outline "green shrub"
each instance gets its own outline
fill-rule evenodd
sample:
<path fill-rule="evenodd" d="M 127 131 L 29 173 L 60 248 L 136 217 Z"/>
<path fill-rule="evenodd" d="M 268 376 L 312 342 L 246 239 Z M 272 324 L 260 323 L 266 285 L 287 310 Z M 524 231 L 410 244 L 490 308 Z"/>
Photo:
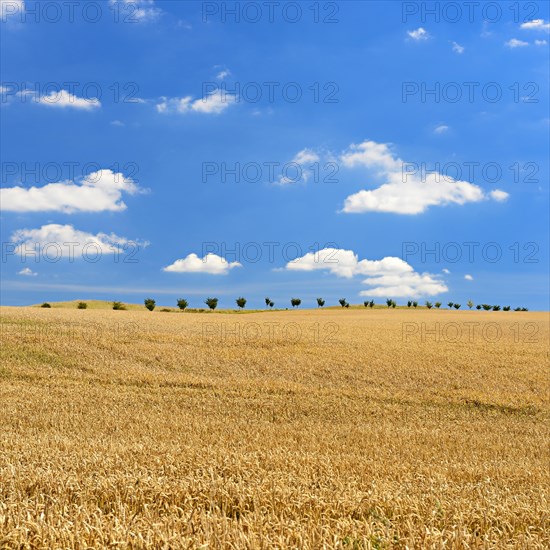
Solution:
<path fill-rule="evenodd" d="M 291 303 L 292 307 L 298 307 L 301 303 L 301 299 L 293 298 L 291 298 Z"/>
<path fill-rule="evenodd" d="M 188 304 L 187 300 L 183 299 L 178 299 L 177 302 L 177 306 L 180 310 L 184 311 L 188 306 Z"/>
<path fill-rule="evenodd" d="M 494 305 L 492 309 L 494 310 L 492 311 L 498 311 L 502 308 L 498 305 Z"/>
<path fill-rule="evenodd" d="M 439 309 L 441 307 L 442 303 L 440 302 L 435 302 L 435 307 Z"/>
<path fill-rule="evenodd" d="M 474 306 L 474 302 L 473 304 L 472 300 L 469 300 L 467 303 L 467 305 L 469 308 L 470 309 Z"/>
<path fill-rule="evenodd" d="M 430 309 L 434 306 L 433 305 L 430 301 L 426 301 L 426 303 L 425 304 L 428 309 Z"/>
<path fill-rule="evenodd" d="M 454 308 L 458 310 L 459 308 L 460 310 L 461 304 L 454 303 L 453 306 Z"/>
<path fill-rule="evenodd" d="M 167 308 L 164 308 L 160 309 L 160 312 L 171 312 L 171 309 Z"/>
<path fill-rule="evenodd" d="M 87 307 L 88 307 L 86 302 L 79 302 L 77 305 L 77 309 L 87 309 Z"/>
<path fill-rule="evenodd" d="M 503 309 L 503 311 L 510 311 L 511 307 L 509 306 L 505 306 L 501 309 Z"/>
<path fill-rule="evenodd" d="M 317 298 L 317 303 L 318 307 L 323 307 L 325 304 L 325 300 L 321 298 Z"/>
<path fill-rule="evenodd" d="M 51 305 L 48 303 L 47 302 L 43 303 L 40 307 L 45 308 L 51 308 Z"/>
<path fill-rule="evenodd" d="M 152 311 L 154 310 L 156 306 L 156 302 L 154 299 L 148 298 L 144 300 L 144 304 L 146 308 L 150 311 Z"/>
<path fill-rule="evenodd" d="M 476 309 L 479 310 L 483 307 L 479 304 L 477 306 L 476 304 Z"/>
<path fill-rule="evenodd" d="M 410 308 L 412 305 L 412 301 L 409 300 L 407 303 L 407 307 Z"/>
<path fill-rule="evenodd" d="M 241 297 L 239 297 L 236 301 L 237 306 L 241 309 L 245 309 L 244 308 L 246 305 L 247 301 L 245 298 Z"/>
<path fill-rule="evenodd" d="M 452 302 L 448 302 L 448 304 L 447 304 L 450 309 L 452 309 L 454 305 L 454 303 Z"/>
<path fill-rule="evenodd" d="M 117 301 L 114 301 L 113 304 L 112 309 L 115 310 L 126 310 L 126 306 L 121 302 Z"/>
<path fill-rule="evenodd" d="M 492 306 L 488 304 L 482 304 L 482 306 L 483 310 L 487 311 L 491 310 Z"/>
<path fill-rule="evenodd" d="M 343 307 L 349 307 L 349 303 L 348 305 L 346 299 L 343 299 L 343 298 L 339 300 L 339 302 L 342 308 Z"/>

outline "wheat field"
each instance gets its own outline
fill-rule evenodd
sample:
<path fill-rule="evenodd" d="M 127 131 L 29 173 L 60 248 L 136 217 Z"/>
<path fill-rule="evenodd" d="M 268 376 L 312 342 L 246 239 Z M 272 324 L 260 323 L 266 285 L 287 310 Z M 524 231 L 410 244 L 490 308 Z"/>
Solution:
<path fill-rule="evenodd" d="M 22 308 L 1 307 L 0 422 L 0 548 L 300 548 L 384 549 L 549 548 L 548 522 L 548 314 L 539 312 L 501 312 L 367 309 L 279 311 L 237 314 Z"/>

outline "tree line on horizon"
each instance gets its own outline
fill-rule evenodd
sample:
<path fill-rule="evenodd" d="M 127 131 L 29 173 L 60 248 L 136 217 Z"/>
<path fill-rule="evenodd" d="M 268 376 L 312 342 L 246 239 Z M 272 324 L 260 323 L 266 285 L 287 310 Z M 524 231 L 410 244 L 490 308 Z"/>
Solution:
<path fill-rule="evenodd" d="M 505 306 L 486 304 L 474 304 L 470 299 L 466 304 L 470 310 L 475 306 L 475 309 L 487 311 L 511 311 L 511 306 Z M 216 309 L 220 300 L 215 297 L 208 297 L 204 302 L 207 307 L 212 311 Z M 147 297 L 144 301 L 145 308 L 152 312 L 156 307 L 156 300 Z M 190 303 L 185 299 L 181 298 L 176 301 L 177 307 L 182 311 L 186 310 Z M 238 308 L 243 311 L 246 306 L 248 300 L 243 297 L 238 297 L 235 301 Z M 121 301 L 112 301 L 112 310 L 127 310 L 126 306 Z M 428 309 L 436 308 L 440 309 L 443 303 L 438 301 L 434 303 L 427 301 L 423 305 Z M 289 302 L 293 308 L 299 307 L 302 303 L 301 299 L 292 297 Z M 267 296 L 265 300 L 266 309 L 272 309 L 276 303 Z M 449 309 L 454 309 L 458 310 L 462 307 L 461 304 L 449 301 L 447 305 Z M 351 306 L 344 297 L 337 301 L 342 308 L 348 308 Z M 420 304 L 415 300 L 409 300 L 406 304 L 407 308 L 417 308 Z M 386 303 L 387 308 L 396 308 L 397 304 L 395 300 L 387 298 Z M 365 308 L 374 308 L 375 304 L 374 300 L 367 301 L 362 302 Z M 318 309 L 324 307 L 326 302 L 323 298 L 317 298 L 316 301 Z M 77 309 L 87 309 L 88 303 L 80 301 L 77 305 Z M 528 308 L 522 307 L 516 307 L 513 311 L 528 311 Z M 43 308 L 51 308 L 51 303 L 45 302 L 40 306 Z M 164 309 L 160 311 L 171 311 L 168 309 Z"/>

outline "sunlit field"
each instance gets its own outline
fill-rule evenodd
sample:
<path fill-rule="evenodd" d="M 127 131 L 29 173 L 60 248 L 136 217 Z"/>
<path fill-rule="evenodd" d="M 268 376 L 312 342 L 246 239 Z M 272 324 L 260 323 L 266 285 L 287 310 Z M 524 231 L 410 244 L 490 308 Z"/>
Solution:
<path fill-rule="evenodd" d="M 0 548 L 376 548 L 504 548 L 541 549 L 550 547 L 547 493 L 549 484 L 548 313 L 349 308 L 277 311 L 237 314 L 93 309 L 2 308 L 0 385 Z"/>

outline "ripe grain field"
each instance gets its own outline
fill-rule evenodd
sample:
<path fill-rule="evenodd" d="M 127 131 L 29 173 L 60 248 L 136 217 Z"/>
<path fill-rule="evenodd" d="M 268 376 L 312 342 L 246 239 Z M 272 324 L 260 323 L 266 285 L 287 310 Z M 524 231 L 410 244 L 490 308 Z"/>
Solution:
<path fill-rule="evenodd" d="M 548 548 L 548 393 L 548 313 L 356 309 L 266 312 L 243 315 L 1 307 L 2 357 L 0 372 L 0 548 L 415 548 Z"/>

